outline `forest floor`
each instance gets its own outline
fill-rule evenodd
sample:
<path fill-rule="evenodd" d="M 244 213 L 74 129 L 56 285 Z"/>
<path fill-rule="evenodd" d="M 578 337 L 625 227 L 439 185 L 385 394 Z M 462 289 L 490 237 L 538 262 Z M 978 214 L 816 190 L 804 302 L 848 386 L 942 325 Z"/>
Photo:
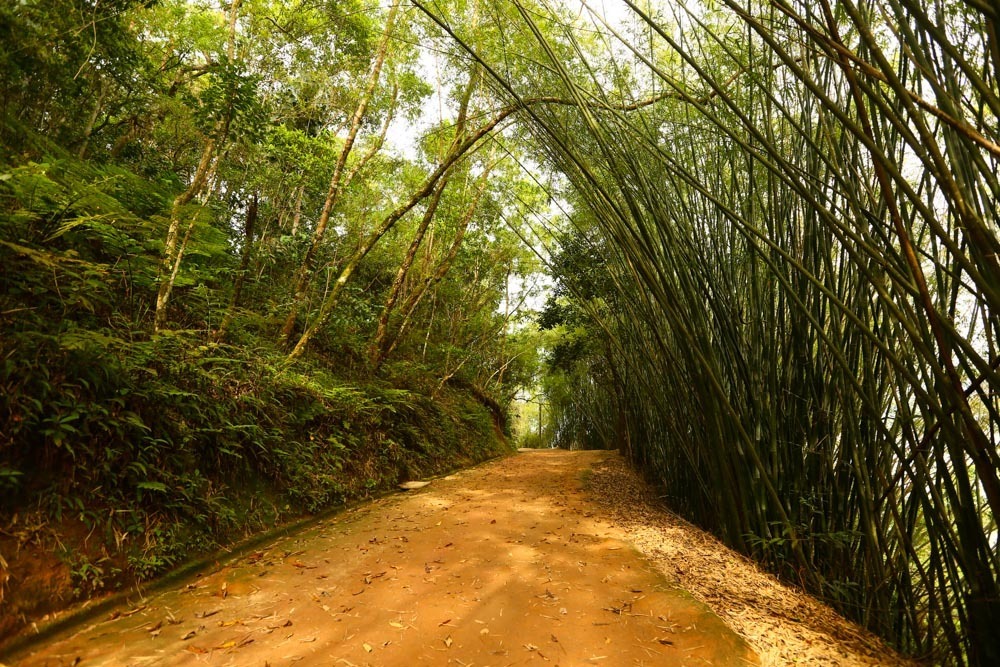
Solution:
<path fill-rule="evenodd" d="M 780 583 L 699 530 L 658 507 L 644 485 L 613 452 L 534 451 L 499 460 L 437 480 L 423 488 L 372 502 L 222 562 L 175 586 L 133 602 L 18 656 L 18 665 L 380 665 L 651 665 L 907 665 L 878 641 L 811 598 Z"/>

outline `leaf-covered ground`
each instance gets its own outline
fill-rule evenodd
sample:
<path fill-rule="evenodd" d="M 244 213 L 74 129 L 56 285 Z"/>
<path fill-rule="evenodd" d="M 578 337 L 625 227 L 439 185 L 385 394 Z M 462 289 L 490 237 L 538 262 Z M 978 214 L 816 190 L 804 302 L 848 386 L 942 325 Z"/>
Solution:
<path fill-rule="evenodd" d="M 715 538 L 662 507 L 649 487 L 618 457 L 612 455 L 598 463 L 588 485 L 603 515 L 629 535 L 628 539 L 671 582 L 689 591 L 693 596 L 707 605 L 752 646 L 759 656 L 762 665 L 877 665 L 889 667 L 912 665 L 870 633 L 799 589 L 781 582 L 751 561 L 726 547 Z"/>
<path fill-rule="evenodd" d="M 197 658 L 206 664 L 466 665 L 581 664 L 628 665 L 658 664 L 723 665 L 764 664 L 900 664 L 897 657 L 810 599 L 780 585 L 693 528 L 649 505 L 647 492 L 613 452 L 537 451 L 503 459 L 432 482 L 429 486 L 369 504 L 220 563 L 172 589 L 133 602 L 21 657 L 23 665 L 185 664 Z M 759 609 L 754 619 L 745 606 Z"/>

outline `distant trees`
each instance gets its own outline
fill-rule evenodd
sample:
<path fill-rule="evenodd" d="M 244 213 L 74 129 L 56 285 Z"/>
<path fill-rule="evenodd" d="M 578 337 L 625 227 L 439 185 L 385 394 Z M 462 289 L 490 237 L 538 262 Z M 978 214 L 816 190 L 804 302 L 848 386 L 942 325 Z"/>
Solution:
<path fill-rule="evenodd" d="M 17 128 L 45 133 L 80 159 L 129 168 L 172 189 L 171 206 L 151 217 L 142 242 L 160 254 L 150 324 L 155 333 L 179 325 L 212 327 L 214 340 L 225 340 L 248 309 L 245 294 L 253 295 L 258 315 L 281 319 L 276 335 L 297 358 L 313 338 L 325 333 L 351 279 L 390 231 L 416 213 L 413 234 L 383 300 L 378 289 L 370 296 L 383 304 L 373 333 L 371 361 L 378 367 L 414 327 L 427 290 L 435 289 L 459 256 L 468 229 L 476 229 L 476 203 L 505 187 L 472 152 L 511 116 L 510 107 L 493 114 L 488 92 L 476 84 L 481 75 L 445 55 L 438 59 L 449 80 L 466 67 L 466 83 L 438 83 L 442 105 L 453 109 L 438 132 L 452 137 L 427 148 L 427 165 L 407 162 L 385 144 L 392 122 L 416 116 L 431 89 L 418 72 L 416 41 L 433 38 L 436 27 L 411 20 L 419 15 L 397 1 L 380 13 L 349 4 L 302 6 L 279 1 L 235 0 L 220 7 L 196 1 L 171 0 L 150 6 L 119 2 L 94 10 L 72 1 L 52 8 L 53 16 L 35 16 L 40 8 L 5 9 L 10 18 L 3 85 L 6 125 L 12 151 L 27 136 Z M 409 275 L 446 189 L 458 170 L 465 174 L 460 191 L 472 204 L 450 203 L 443 211 L 466 210 L 454 232 L 454 242 L 429 274 L 415 279 L 423 287 L 410 291 Z M 186 301 L 194 288 L 220 292 L 214 306 L 195 315 Z M 212 273 L 232 261 L 235 279 L 220 283 Z M 403 307 L 401 322 L 389 335 L 389 319 L 398 301 Z M 502 297 L 503 285 L 495 286 L 491 303 Z M 474 23 L 479 8 L 465 8 Z M 381 257 L 395 256 L 395 249 L 386 247 Z M 66 112 L 82 102 L 81 113 Z M 219 264 L 206 273 L 208 259 Z M 442 53 L 455 49 L 439 42 Z"/>

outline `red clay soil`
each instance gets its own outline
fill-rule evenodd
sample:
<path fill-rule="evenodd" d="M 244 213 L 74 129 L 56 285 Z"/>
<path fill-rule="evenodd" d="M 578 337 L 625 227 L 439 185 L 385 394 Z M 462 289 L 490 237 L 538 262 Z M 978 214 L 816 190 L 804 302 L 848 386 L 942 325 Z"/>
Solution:
<path fill-rule="evenodd" d="M 609 452 L 538 451 L 504 459 L 433 482 L 425 488 L 377 501 L 321 522 L 147 598 L 18 656 L 18 665 L 380 665 L 476 665 L 759 665 L 758 652 L 771 664 L 812 663 L 808 639 L 788 653 L 788 637 L 802 634 L 799 620 L 782 619 L 781 632 L 743 627 L 754 648 L 706 605 L 680 587 L 676 569 L 699 570 L 696 558 L 714 560 L 724 580 L 739 581 L 731 562 L 751 572 L 746 582 L 777 582 L 675 517 L 667 531 L 682 529 L 691 534 L 662 533 L 657 548 L 649 547 L 658 520 L 639 481 Z M 898 658 L 835 615 L 847 630 L 820 644 L 837 654 L 832 664 L 898 664 Z M 732 625 L 745 622 L 742 610 L 724 605 L 717 607 Z M 691 555 L 663 549 L 690 539 Z M 646 545 L 654 560 L 647 560 L 634 544 Z M 764 620 L 774 618 L 761 596 Z M 831 664 L 823 651 L 813 664 Z M 710 575 L 693 582 L 702 589 Z M 638 526 L 635 511 L 647 520 Z"/>

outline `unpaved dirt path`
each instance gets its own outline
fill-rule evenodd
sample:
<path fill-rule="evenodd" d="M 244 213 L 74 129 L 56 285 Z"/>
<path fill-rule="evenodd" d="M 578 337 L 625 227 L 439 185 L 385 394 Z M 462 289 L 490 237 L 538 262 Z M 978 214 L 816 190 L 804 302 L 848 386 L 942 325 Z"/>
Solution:
<path fill-rule="evenodd" d="M 299 534 L 283 538 L 181 584 L 41 648 L 17 665 L 376 665 L 385 667 L 423 665 L 608 665 L 742 665 L 758 663 L 749 646 L 704 605 L 670 583 L 628 543 L 627 538 L 588 497 L 583 484 L 592 467 L 616 455 L 606 452 L 541 451 L 522 454 L 441 479 L 422 489 L 383 499 L 324 521 Z"/>

